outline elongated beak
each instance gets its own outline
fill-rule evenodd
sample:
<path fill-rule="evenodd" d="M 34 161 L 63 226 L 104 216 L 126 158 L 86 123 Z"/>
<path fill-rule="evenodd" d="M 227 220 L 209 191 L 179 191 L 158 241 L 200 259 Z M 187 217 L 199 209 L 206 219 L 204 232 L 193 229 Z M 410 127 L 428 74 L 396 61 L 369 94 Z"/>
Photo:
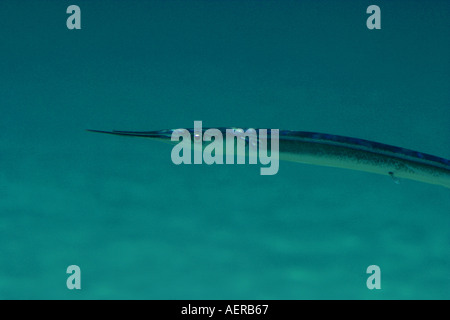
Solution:
<path fill-rule="evenodd" d="M 141 137 L 153 139 L 157 140 L 161 140 L 169 142 L 171 141 L 171 136 L 172 130 L 147 131 L 121 131 L 115 130 L 109 131 L 95 130 L 87 129 L 86 131 L 97 133 L 125 136 L 136 137 Z"/>

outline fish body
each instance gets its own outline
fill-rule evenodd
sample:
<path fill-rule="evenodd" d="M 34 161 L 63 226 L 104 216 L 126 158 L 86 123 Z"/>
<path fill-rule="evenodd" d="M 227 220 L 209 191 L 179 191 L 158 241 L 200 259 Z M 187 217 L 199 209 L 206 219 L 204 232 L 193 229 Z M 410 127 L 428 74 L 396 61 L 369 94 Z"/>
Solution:
<path fill-rule="evenodd" d="M 450 188 L 450 160 L 420 152 L 362 139 L 322 133 L 284 130 L 279 130 L 279 156 L 280 160 L 317 165 L 350 169 L 390 176 L 395 179 L 400 178 L 408 179 Z M 179 143 L 171 140 L 172 133 L 176 130 L 169 129 L 167 130 L 138 132 L 132 131 L 108 131 L 88 130 L 95 132 L 126 136 L 144 137 L 174 144 Z M 194 129 L 185 129 L 190 132 L 192 137 L 194 136 Z M 225 135 L 226 128 L 217 128 Z M 201 132 L 205 133 L 209 128 L 203 128 Z"/>
<path fill-rule="evenodd" d="M 439 185 L 450 188 L 450 160 L 411 150 L 380 143 L 366 140 L 334 135 L 309 132 L 289 131 L 280 131 L 280 159 L 290 161 L 318 165 L 343 168 L 368 172 L 429 183 Z"/>

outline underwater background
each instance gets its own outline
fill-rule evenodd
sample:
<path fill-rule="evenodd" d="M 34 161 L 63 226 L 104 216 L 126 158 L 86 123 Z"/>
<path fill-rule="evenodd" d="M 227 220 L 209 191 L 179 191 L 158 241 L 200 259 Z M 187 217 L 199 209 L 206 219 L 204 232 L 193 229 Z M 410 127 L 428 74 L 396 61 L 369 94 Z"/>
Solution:
<path fill-rule="evenodd" d="M 195 120 L 202 120 L 204 127 L 250 127 L 322 132 L 373 140 L 450 159 L 450 1 L 216 1 L 0 1 L 0 299 L 450 299 L 450 189 L 407 180 L 395 185 L 390 177 L 349 170 L 282 162 L 277 175 L 260 176 L 260 165 L 174 165 L 170 157 L 172 146 L 144 139 L 95 134 L 84 129 L 140 131 L 192 127 Z M 67 6 L 74 4 L 81 8 L 81 31 L 66 28 Z M 367 6 L 374 4 L 381 8 L 381 31 L 366 28 Z M 377 264 L 381 270 L 381 290 L 368 290 L 366 267 Z M 69 290 L 66 286 L 68 265 L 81 267 L 81 290 Z"/>

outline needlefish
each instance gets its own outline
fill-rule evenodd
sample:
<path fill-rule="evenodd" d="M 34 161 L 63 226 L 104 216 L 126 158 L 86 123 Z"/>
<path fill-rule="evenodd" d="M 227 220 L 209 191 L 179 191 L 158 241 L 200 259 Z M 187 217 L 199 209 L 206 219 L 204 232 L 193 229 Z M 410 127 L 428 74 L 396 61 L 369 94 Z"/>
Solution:
<path fill-rule="evenodd" d="M 402 178 L 450 188 L 450 160 L 424 153 L 377 142 L 362 139 L 323 133 L 297 131 L 279 130 L 279 159 L 287 161 L 324 166 L 349 169 L 390 176 L 397 184 Z M 172 134 L 177 128 L 155 131 L 111 131 L 89 130 L 87 131 L 124 136 L 142 137 L 175 144 L 179 141 L 171 141 Z M 225 135 L 227 128 L 217 128 Z M 194 140 L 194 129 L 187 129 L 191 134 Z M 203 133 L 210 128 L 202 128 Z"/>

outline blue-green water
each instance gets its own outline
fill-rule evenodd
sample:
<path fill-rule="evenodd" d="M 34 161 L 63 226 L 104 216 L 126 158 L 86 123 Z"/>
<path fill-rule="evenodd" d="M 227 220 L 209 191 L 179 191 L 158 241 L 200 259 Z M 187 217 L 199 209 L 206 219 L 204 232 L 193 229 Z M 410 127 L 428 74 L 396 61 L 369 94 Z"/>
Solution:
<path fill-rule="evenodd" d="M 143 139 L 133 139 L 89 133 L 84 129 L 150 130 L 192 127 L 194 120 L 202 120 L 205 127 L 257 127 L 323 132 L 373 140 L 450 158 L 450 4 L 445 1 L 191 1 L 1 1 L 0 10 L 0 299 L 307 299 L 316 298 L 393 299 L 450 299 L 450 190 L 409 180 L 397 185 L 389 177 L 354 171 L 282 162 L 277 176 L 260 176 L 259 165 L 174 165 L 170 159 L 171 146 Z M 373 3 L 381 7 L 381 30 L 366 29 L 366 8 Z M 66 268 L 73 264 L 81 266 L 81 290 L 66 289 Z M 73 3 L 81 8 L 81 30 L 66 29 L 66 8 Z M 368 290 L 366 268 L 373 263 L 381 268 L 381 290 Z"/>

